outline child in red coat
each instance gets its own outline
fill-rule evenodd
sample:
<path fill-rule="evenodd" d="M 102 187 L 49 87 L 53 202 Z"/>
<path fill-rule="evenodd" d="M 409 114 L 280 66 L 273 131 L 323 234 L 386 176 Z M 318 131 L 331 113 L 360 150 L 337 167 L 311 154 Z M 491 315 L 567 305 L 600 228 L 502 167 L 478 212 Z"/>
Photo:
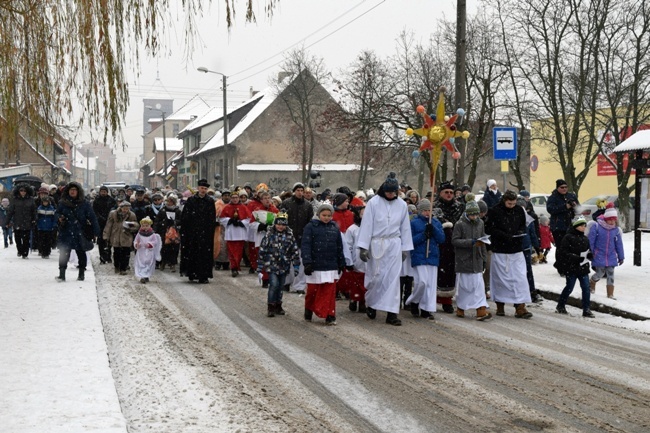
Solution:
<path fill-rule="evenodd" d="M 550 222 L 548 216 L 543 215 L 539 218 L 540 230 L 540 248 L 542 251 L 542 256 L 539 262 L 546 264 L 547 262 L 547 255 L 550 250 L 555 243 L 550 227 Z"/>

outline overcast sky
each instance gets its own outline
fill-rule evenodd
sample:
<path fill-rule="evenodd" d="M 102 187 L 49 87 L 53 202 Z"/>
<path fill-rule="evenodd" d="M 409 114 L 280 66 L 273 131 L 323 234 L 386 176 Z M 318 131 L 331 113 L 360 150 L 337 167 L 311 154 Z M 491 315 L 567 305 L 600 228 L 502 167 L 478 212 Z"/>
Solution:
<path fill-rule="evenodd" d="M 248 98 L 250 86 L 259 91 L 267 86 L 270 78 L 277 76 L 283 53 L 303 44 L 311 54 L 324 58 L 326 66 L 334 73 L 354 61 L 356 54 L 365 49 L 372 49 L 383 58 L 396 52 L 396 39 L 402 30 L 413 31 L 420 42 L 426 42 L 442 17 L 455 21 L 456 13 L 456 0 L 280 0 L 272 20 L 265 18 L 263 10 L 257 10 L 258 23 L 245 24 L 241 9 L 234 25 L 228 32 L 225 22 L 223 1 L 213 0 L 212 4 L 197 21 L 201 38 L 191 51 L 191 58 L 186 60 L 182 16 L 180 10 L 171 12 L 175 24 L 169 30 L 166 39 L 167 49 L 155 59 L 142 58 L 140 77 L 130 79 L 131 104 L 126 117 L 124 133 L 129 149 L 125 152 L 118 150 L 118 167 L 134 161 L 142 152 L 142 126 L 143 98 L 156 96 L 151 93 L 156 86 L 156 76 L 174 101 L 174 110 L 198 93 L 211 105 L 222 107 L 221 76 L 195 71 L 200 65 L 228 75 L 228 105 L 234 107 Z M 479 0 L 467 0 L 468 15 L 475 13 Z M 256 0 L 256 5 L 263 5 L 265 0 Z"/>

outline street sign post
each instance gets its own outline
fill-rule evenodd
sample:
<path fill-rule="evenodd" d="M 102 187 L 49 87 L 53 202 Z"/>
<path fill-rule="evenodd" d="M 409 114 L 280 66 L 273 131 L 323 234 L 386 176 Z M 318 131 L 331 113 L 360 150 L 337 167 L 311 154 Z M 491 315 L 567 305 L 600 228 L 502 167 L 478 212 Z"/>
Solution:
<path fill-rule="evenodd" d="M 517 157 L 517 128 L 513 127 L 493 127 L 493 154 L 495 160 L 515 160 Z"/>

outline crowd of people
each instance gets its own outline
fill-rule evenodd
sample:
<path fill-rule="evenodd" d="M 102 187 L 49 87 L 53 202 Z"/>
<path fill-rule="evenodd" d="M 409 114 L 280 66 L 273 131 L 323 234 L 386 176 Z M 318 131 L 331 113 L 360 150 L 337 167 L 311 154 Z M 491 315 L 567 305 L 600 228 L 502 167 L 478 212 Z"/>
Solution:
<path fill-rule="evenodd" d="M 583 317 L 593 317 L 589 301 L 599 279 L 605 278 L 608 298 L 614 296 L 614 268 L 624 262 L 621 232 L 617 225 L 617 210 L 604 200 L 589 224 L 579 212 L 579 202 L 560 178 L 546 205 L 551 218 L 535 214 L 528 191 L 499 191 L 496 181 L 488 179 L 482 200 L 477 200 L 470 187 L 444 182 L 422 199 L 419 193 L 398 181 L 392 172 L 378 188 L 354 193 L 346 186 L 317 193 L 298 181 L 289 191 L 275 192 L 264 183 L 217 191 L 203 178 L 195 188 L 180 193 L 168 187 L 147 192 L 143 188 L 112 190 L 103 186 L 87 195 L 77 182 L 41 186 L 36 193 L 30 185 L 20 183 L 0 205 L 0 219 L 6 248 L 15 241 L 18 256 L 26 259 L 33 250 L 46 260 L 54 247 L 59 249 L 59 281 L 63 283 L 73 250 L 78 260 L 78 280 L 84 280 L 88 252 L 97 245 L 100 264 L 112 264 L 117 275 L 129 275 L 133 262 L 133 275 L 145 285 L 156 272 L 178 272 L 181 277 L 206 285 L 216 271 L 228 271 L 236 279 L 246 266 L 268 290 L 267 317 L 286 314 L 282 306 L 283 291 L 305 294 L 304 320 L 320 317 L 329 325 L 336 325 L 336 299 L 348 299 L 350 311 L 358 311 L 375 320 L 378 311 L 385 312 L 388 325 L 400 326 L 399 311 L 405 309 L 414 316 L 433 320 L 439 303 L 443 312 L 465 318 L 468 310 L 475 310 L 476 321 L 492 320 L 487 300 L 491 298 L 496 304 L 495 316 L 504 316 L 506 304 L 513 304 L 516 318 L 531 319 L 526 303 L 543 301 L 534 284 L 533 265 L 547 263 L 547 256 L 553 245 L 557 247 L 555 268 L 567 279 L 555 311 L 566 315 L 565 305 L 577 281 L 582 289 Z"/>

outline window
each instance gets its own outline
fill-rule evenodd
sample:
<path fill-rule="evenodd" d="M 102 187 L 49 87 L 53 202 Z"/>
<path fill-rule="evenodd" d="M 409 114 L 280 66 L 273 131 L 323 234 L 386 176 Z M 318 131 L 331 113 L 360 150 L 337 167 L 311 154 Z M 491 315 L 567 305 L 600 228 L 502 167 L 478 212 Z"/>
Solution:
<path fill-rule="evenodd" d="M 173 123 L 173 130 L 172 132 L 173 136 L 177 136 L 180 131 L 180 125 L 177 123 Z"/>

